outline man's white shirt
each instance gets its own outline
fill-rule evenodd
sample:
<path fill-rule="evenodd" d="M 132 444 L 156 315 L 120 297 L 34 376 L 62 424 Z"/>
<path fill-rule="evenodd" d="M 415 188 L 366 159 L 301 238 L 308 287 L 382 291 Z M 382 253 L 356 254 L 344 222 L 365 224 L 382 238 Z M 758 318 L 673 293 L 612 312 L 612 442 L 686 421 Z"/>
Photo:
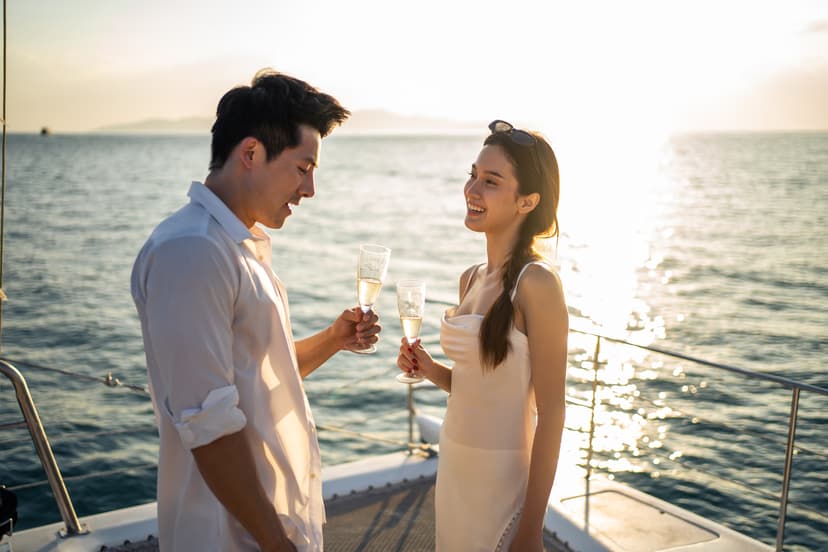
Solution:
<path fill-rule="evenodd" d="M 158 492 L 159 543 L 162 551 L 216 551 L 227 552 L 259 550 L 251 536 L 221 505 L 203 481 L 190 450 L 242 430 L 254 454 L 258 475 L 267 495 L 271 499 L 290 538 L 300 551 L 321 551 L 324 510 L 321 487 L 321 465 L 315 426 L 299 374 L 285 289 L 271 268 L 271 243 L 268 235 L 256 226 L 251 231 L 205 185 L 193 181 L 189 193 L 191 202 L 162 222 L 154 231 L 135 260 L 130 287 L 142 325 L 151 394 L 160 433 Z"/>

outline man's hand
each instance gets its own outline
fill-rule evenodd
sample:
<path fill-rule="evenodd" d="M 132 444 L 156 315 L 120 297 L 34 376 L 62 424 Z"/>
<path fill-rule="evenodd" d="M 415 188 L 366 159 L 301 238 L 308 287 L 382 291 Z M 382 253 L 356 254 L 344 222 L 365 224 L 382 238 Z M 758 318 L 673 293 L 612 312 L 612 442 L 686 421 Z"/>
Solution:
<path fill-rule="evenodd" d="M 377 342 L 381 326 L 377 323 L 378 317 L 373 311 L 363 314 L 359 307 L 344 310 L 332 325 L 324 330 L 307 338 L 295 342 L 298 364 L 301 377 L 305 378 L 340 350 L 349 350 L 366 349 L 369 345 Z"/>
<path fill-rule="evenodd" d="M 331 326 L 331 332 L 339 350 L 353 350 L 364 349 L 377 342 L 381 327 L 378 323 L 378 315 L 372 310 L 365 314 L 358 306 L 344 311 Z"/>
<path fill-rule="evenodd" d="M 254 537 L 262 551 L 275 552 L 295 552 L 296 548 L 288 538 L 277 512 L 260 483 L 249 444 L 242 430 L 219 438 L 208 444 L 192 449 L 192 453 L 199 471 L 208 487 L 227 511 Z"/>

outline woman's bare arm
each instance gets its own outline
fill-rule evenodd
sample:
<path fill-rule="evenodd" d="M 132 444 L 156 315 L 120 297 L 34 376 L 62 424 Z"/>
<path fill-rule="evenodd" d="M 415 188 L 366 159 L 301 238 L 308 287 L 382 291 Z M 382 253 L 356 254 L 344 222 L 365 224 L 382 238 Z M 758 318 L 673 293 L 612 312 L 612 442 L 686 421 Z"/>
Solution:
<path fill-rule="evenodd" d="M 529 345 L 532 381 L 538 410 L 538 420 L 532 447 L 527 493 L 512 550 L 540 550 L 544 517 L 548 500 L 554 480 L 562 437 L 565 413 L 565 386 L 567 362 L 568 313 L 561 284 L 557 275 L 544 266 L 532 265 L 526 272 L 520 283 L 516 302 L 525 321 Z"/>

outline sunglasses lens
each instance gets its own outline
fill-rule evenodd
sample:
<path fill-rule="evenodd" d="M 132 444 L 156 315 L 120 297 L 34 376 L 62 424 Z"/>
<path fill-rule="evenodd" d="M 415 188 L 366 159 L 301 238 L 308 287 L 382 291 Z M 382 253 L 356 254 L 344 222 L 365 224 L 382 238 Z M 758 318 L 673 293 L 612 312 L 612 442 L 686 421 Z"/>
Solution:
<path fill-rule="evenodd" d="M 502 120 L 495 120 L 489 124 L 488 128 L 493 133 L 507 133 L 513 142 L 523 146 L 533 146 L 536 142 L 536 138 L 524 130 L 515 129 L 512 124 Z"/>
<path fill-rule="evenodd" d="M 514 130 L 511 134 L 512 141 L 520 145 L 526 146 L 530 146 L 535 145 L 536 141 L 535 137 L 528 133 L 524 131 L 520 130 Z"/>
<path fill-rule="evenodd" d="M 512 130 L 513 126 L 509 123 L 505 121 L 500 120 L 496 120 L 489 124 L 489 130 L 493 133 L 508 132 Z"/>

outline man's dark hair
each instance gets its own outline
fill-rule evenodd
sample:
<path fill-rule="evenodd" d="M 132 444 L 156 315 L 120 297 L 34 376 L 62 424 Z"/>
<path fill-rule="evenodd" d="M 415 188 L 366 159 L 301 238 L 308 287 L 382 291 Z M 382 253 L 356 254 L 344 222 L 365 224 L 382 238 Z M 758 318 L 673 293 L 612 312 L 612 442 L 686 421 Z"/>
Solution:
<path fill-rule="evenodd" d="M 303 124 L 316 129 L 323 138 L 351 114 L 335 98 L 318 90 L 302 80 L 266 68 L 256 74 L 250 86 L 239 86 L 228 91 L 218 103 L 215 122 L 211 130 L 212 134 L 210 170 L 219 169 L 224 165 L 234 147 L 246 137 L 255 137 L 265 146 L 268 161 L 279 155 L 284 149 L 297 146 L 300 141 L 299 126 Z"/>

